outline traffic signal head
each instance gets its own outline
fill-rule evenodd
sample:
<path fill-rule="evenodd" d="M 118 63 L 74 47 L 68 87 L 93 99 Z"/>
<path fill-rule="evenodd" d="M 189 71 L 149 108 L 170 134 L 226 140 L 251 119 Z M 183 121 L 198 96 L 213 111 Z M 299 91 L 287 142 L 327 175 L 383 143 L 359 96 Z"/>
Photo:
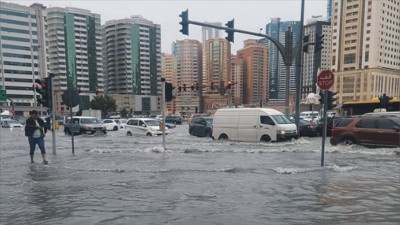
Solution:
<path fill-rule="evenodd" d="M 227 40 L 233 43 L 234 41 L 234 31 L 229 30 L 225 30 L 226 34 L 227 32 L 226 40 Z M 228 28 L 234 29 L 234 19 L 233 19 L 229 21 L 225 24 Z"/>
<path fill-rule="evenodd" d="M 36 78 L 34 87 L 36 92 L 36 93 L 40 94 L 36 96 L 36 102 L 44 107 L 50 108 L 51 110 L 52 104 L 52 83 L 51 77 L 48 77 L 44 79 L 37 79 Z"/>
<path fill-rule="evenodd" d="M 303 51 L 304 53 L 308 53 L 309 38 L 310 35 L 307 35 L 303 37 Z"/>
<path fill-rule="evenodd" d="M 337 104 L 335 104 L 335 101 L 338 99 L 334 96 L 338 93 L 337 92 L 327 91 L 327 95 L 328 99 L 327 104 L 327 109 L 330 110 L 331 110 L 337 106 Z"/>
<path fill-rule="evenodd" d="M 324 93 L 321 91 L 320 90 L 319 96 L 320 96 L 319 100 L 321 107 L 323 105 L 324 99 Z"/>
<path fill-rule="evenodd" d="M 194 84 L 192 83 L 190 88 L 191 88 L 192 91 L 194 91 Z"/>
<path fill-rule="evenodd" d="M 228 80 L 227 89 L 231 89 L 232 85 L 232 83 L 233 82 L 229 81 Z"/>
<path fill-rule="evenodd" d="M 183 84 L 183 91 L 187 92 L 186 91 L 187 89 L 186 84 Z"/>
<path fill-rule="evenodd" d="M 182 91 L 182 87 L 180 83 L 178 86 L 178 92 L 181 92 Z"/>
<path fill-rule="evenodd" d="M 179 23 L 182 25 L 182 29 L 179 31 L 183 34 L 188 35 L 189 33 L 189 29 L 188 24 L 189 26 L 188 13 L 188 9 L 185 11 L 184 11 L 179 15 L 182 19 L 183 20 Z"/>
<path fill-rule="evenodd" d="M 213 90 L 214 90 L 214 83 L 212 81 L 210 84 L 210 89 Z"/>
<path fill-rule="evenodd" d="M 196 86 L 196 91 L 200 90 L 199 89 L 199 83 L 197 81 Z"/>
<path fill-rule="evenodd" d="M 322 45 L 324 44 L 324 40 L 323 42 L 324 35 L 320 34 L 317 34 L 316 37 L 315 41 L 314 52 L 318 52 L 322 50 L 321 49 L 325 48 Z"/>
<path fill-rule="evenodd" d="M 172 83 L 165 82 L 165 102 L 169 102 L 172 101 L 173 97 L 173 88 Z"/>

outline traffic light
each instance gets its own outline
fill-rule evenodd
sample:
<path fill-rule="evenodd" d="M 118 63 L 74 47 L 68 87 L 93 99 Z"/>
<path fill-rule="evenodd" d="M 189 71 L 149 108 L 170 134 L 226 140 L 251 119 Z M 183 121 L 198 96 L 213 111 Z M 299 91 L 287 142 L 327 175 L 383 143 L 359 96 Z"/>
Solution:
<path fill-rule="evenodd" d="M 303 37 L 303 51 L 304 53 L 308 53 L 309 40 L 309 36 L 311 35 L 307 35 Z"/>
<path fill-rule="evenodd" d="M 100 92 L 98 86 L 96 86 L 95 93 L 97 96 Z"/>
<path fill-rule="evenodd" d="M 320 92 L 319 95 L 320 96 L 319 100 L 320 104 L 320 106 L 322 106 L 324 101 L 324 94 L 321 90 Z"/>
<path fill-rule="evenodd" d="M 324 44 L 324 40 L 323 42 L 324 35 L 320 34 L 318 34 L 317 33 L 315 42 L 314 51 L 315 53 L 321 51 L 321 49 L 325 48 L 322 45 Z"/>
<path fill-rule="evenodd" d="M 36 102 L 44 107 L 50 108 L 51 110 L 52 106 L 52 82 L 51 77 L 47 77 L 43 79 L 36 79 L 35 82 L 36 83 L 34 87 L 35 87 L 35 91 L 40 95 L 38 96 L 36 96 Z"/>
<path fill-rule="evenodd" d="M 183 34 L 188 35 L 189 33 L 189 29 L 188 24 L 189 26 L 188 13 L 188 9 L 185 11 L 184 11 L 179 15 L 182 19 L 183 20 L 179 23 L 182 25 L 182 29 L 179 31 Z"/>
<path fill-rule="evenodd" d="M 182 87 L 180 83 L 178 86 L 178 92 L 181 92 L 182 91 Z"/>
<path fill-rule="evenodd" d="M 379 100 L 382 108 L 386 108 L 386 110 L 389 105 L 389 101 L 393 99 L 393 98 L 388 96 L 385 94 L 383 94 L 383 95 L 379 97 Z"/>
<path fill-rule="evenodd" d="M 337 104 L 335 104 L 335 100 L 336 102 L 337 98 L 335 98 L 335 94 L 336 96 L 337 92 L 327 91 L 327 98 L 328 96 L 327 105 L 327 110 L 331 110 L 337 106 Z"/>
<path fill-rule="evenodd" d="M 197 81 L 196 86 L 195 90 L 196 89 L 197 92 L 199 89 L 199 83 Z"/>
<path fill-rule="evenodd" d="M 183 84 L 183 90 L 185 93 L 187 89 L 186 84 Z"/>
<path fill-rule="evenodd" d="M 225 30 L 225 31 L 227 34 L 226 38 L 225 39 L 233 43 L 234 41 L 234 31 L 229 30 Z M 234 29 L 234 19 L 233 19 L 229 21 L 225 24 L 228 28 Z"/>
<path fill-rule="evenodd" d="M 213 90 L 214 90 L 214 85 L 212 81 L 210 84 L 210 89 Z"/>
<path fill-rule="evenodd" d="M 173 88 L 172 83 L 165 82 L 165 102 L 169 102 L 172 101 L 173 97 Z"/>
<path fill-rule="evenodd" d="M 190 88 L 191 88 L 192 91 L 194 91 L 194 84 L 192 83 Z"/>
<path fill-rule="evenodd" d="M 233 82 L 229 81 L 228 80 L 227 89 L 231 89 L 232 85 L 232 83 Z"/>

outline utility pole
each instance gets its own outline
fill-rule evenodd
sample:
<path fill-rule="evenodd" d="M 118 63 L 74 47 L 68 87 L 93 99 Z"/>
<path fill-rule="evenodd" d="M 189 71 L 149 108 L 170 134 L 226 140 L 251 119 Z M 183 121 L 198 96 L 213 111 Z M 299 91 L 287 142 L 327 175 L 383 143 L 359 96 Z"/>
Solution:
<path fill-rule="evenodd" d="M 303 51 L 299 50 L 301 51 L 296 52 L 298 53 L 297 58 L 298 66 L 300 67 L 299 72 L 299 76 L 296 76 L 296 96 L 295 117 L 295 123 L 297 127 L 298 131 L 299 129 L 299 123 L 300 117 L 299 119 L 300 111 L 300 104 L 302 93 L 303 72 L 303 61 L 304 63 L 303 55 Z M 301 0 L 301 15 L 300 26 L 299 43 L 299 47 L 302 48 L 304 43 L 303 44 L 304 26 L 304 10 L 305 0 Z"/>

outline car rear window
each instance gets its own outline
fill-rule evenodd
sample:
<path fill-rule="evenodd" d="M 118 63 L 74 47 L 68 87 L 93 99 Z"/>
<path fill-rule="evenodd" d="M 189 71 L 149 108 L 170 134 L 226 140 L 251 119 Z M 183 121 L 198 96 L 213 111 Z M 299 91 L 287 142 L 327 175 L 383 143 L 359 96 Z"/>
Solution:
<path fill-rule="evenodd" d="M 336 125 L 336 127 L 345 127 L 349 125 L 352 121 L 352 119 L 341 119 Z"/>

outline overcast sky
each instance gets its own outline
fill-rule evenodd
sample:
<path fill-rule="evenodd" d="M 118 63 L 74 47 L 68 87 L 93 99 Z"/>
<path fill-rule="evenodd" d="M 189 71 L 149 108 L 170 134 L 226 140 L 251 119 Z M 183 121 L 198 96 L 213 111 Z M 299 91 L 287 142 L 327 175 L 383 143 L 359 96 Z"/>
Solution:
<path fill-rule="evenodd" d="M 201 22 L 221 22 L 223 26 L 228 21 L 235 18 L 235 28 L 255 32 L 260 32 L 260 27 L 265 34 L 265 26 L 273 18 L 279 17 L 284 21 L 300 21 L 300 16 L 301 0 L 260 0 L 256 1 L 246 0 L 225 0 L 221 1 L 185 0 L 171 1 L 173 0 L 163 0 L 159 1 L 149 0 L 144 1 L 136 0 L 82 0 L 78 1 L 70 0 L 38 0 L 34 1 L 26 0 L 6 0 L 3 2 L 11 2 L 28 6 L 35 2 L 40 3 L 48 7 L 75 7 L 89 10 L 93 13 L 97 13 L 101 15 L 101 23 L 103 24 L 109 20 L 126 18 L 132 15 L 140 15 L 149 20 L 161 25 L 162 53 L 171 53 L 171 45 L 173 41 L 185 39 L 195 39 L 201 41 L 201 27 L 196 25 L 189 25 L 189 36 L 184 35 L 179 32 L 181 28 L 179 16 L 183 10 L 189 9 L 189 20 Z M 322 15 L 326 18 L 327 0 L 305 0 L 305 21 L 313 15 Z M 232 52 L 242 48 L 244 39 L 255 38 L 259 38 L 243 34 L 235 34 L 235 42 L 232 46 Z M 224 31 L 222 31 L 222 38 L 226 36 Z"/>

